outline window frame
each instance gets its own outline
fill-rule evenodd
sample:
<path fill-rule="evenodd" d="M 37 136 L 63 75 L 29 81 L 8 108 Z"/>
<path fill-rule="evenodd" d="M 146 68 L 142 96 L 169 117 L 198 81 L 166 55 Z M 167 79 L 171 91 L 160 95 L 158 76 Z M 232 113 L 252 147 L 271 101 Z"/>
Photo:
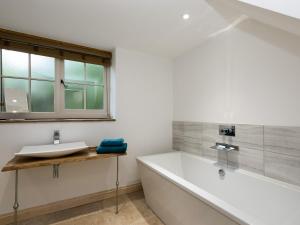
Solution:
<path fill-rule="evenodd" d="M 102 65 L 104 67 L 103 80 L 103 109 L 65 109 L 65 88 L 61 81 L 62 79 L 64 82 L 64 59 L 52 57 L 54 58 L 55 74 L 55 78 L 50 82 L 53 82 L 54 88 L 54 112 L 30 112 L 31 108 L 31 89 L 29 88 L 28 93 L 28 104 L 29 112 L 24 113 L 20 113 L 4 112 L 0 111 L 0 120 L 25 120 L 62 119 L 111 119 L 110 112 L 110 66 Z M 23 78 L 12 76 L 3 76 L 2 58 L 2 49 L 6 48 L 0 48 L 0 60 L 1 98 L 1 103 L 5 105 L 5 100 L 3 94 L 3 78 L 10 78 L 26 80 L 30 83 L 28 87 L 32 87 L 31 86 L 31 81 L 34 80 L 46 81 L 50 81 L 49 79 L 32 78 L 31 69 L 31 54 L 40 55 L 37 53 L 24 52 L 28 54 L 28 77 Z M 85 67 L 88 62 L 82 62 L 85 63 Z M 0 108 L 4 107 L 2 104 Z M 13 51 L 22 52 L 15 50 Z M 86 85 L 84 85 L 86 90 Z M 86 98 L 84 101 L 86 102 Z"/>

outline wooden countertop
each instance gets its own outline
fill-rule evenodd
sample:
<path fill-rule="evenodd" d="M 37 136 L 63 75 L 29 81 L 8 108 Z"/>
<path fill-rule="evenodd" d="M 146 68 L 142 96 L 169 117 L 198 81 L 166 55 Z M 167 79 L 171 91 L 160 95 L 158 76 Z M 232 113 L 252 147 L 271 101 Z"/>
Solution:
<path fill-rule="evenodd" d="M 120 156 L 127 155 L 127 153 L 122 153 L 114 154 L 116 153 L 104 154 L 97 154 L 96 149 L 96 147 L 90 147 L 86 150 L 80 152 L 65 156 L 57 158 L 42 158 L 24 157 L 16 156 L 12 159 L 6 163 L 6 164 L 2 169 L 1 171 L 3 172 L 16 170 L 33 168 L 38 167 L 54 165 L 68 163 L 92 160 L 104 158 L 108 158 Z"/>

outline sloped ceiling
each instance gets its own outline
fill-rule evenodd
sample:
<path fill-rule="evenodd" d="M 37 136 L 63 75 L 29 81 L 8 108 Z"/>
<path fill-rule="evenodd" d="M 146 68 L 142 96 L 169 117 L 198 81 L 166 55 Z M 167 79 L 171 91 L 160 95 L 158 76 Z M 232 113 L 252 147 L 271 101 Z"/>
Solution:
<path fill-rule="evenodd" d="M 240 16 L 238 12 L 226 4 L 220 3 L 220 9 L 216 10 L 204 0 L 101 0 L 86 0 L 82 1 L 66 0 L 50 0 L 46 1 L 36 0 L 28 0 L 24 1 L 16 0 L 2 0 L 0 3 L 0 27 L 37 35 L 109 50 L 116 47 L 120 47 L 142 51 L 169 57 L 177 56 L 187 50 L 196 46 L 211 34 L 227 26 L 234 20 Z M 182 20 L 181 15 L 187 11 L 191 16 L 191 19 L 187 21 Z"/>
<path fill-rule="evenodd" d="M 231 6 L 233 10 L 239 11 L 241 13 L 246 15 L 251 18 L 280 29 L 296 35 L 300 36 L 300 0 L 286 0 L 282 1 L 272 0 L 226 0 L 226 3 Z M 211 4 L 216 10 L 220 7 L 220 3 L 224 0 L 208 0 Z M 218 9 L 220 13 L 223 9 Z"/>
<path fill-rule="evenodd" d="M 261 11 L 256 7 L 241 2 L 237 0 L 135 0 L 86 0 L 82 1 L 66 0 L 28 0 L 24 1 L 16 0 L 1 0 L 0 5 L 0 27 L 17 31 L 79 44 L 102 49 L 111 50 L 116 47 L 121 47 L 173 58 L 198 45 L 208 38 L 226 29 L 241 19 L 244 14 L 264 22 L 273 26 L 277 26 L 281 28 L 300 35 L 300 29 L 295 29 L 298 25 L 298 21 L 275 14 L 269 14 L 265 10 Z M 182 20 L 181 15 L 186 12 L 191 15 L 191 19 L 187 21 Z"/>
<path fill-rule="evenodd" d="M 291 17 L 298 19 L 300 19 L 300 4 L 299 0 L 286 0 L 282 1 L 274 0 L 238 0 L 241 2 L 247 3 L 251 5 L 259 7 L 265 9 L 275 12 Z"/>

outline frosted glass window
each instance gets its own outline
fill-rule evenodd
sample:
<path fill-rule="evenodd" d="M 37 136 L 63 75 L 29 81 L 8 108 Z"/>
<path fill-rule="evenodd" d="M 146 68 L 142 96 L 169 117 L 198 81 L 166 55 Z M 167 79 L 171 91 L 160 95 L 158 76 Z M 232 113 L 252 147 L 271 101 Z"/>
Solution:
<path fill-rule="evenodd" d="M 3 98 L 5 101 L 5 105 L 11 104 L 10 100 L 11 101 L 14 100 L 16 105 L 17 105 L 22 102 L 25 103 L 24 101 L 19 101 L 22 100 L 18 97 L 20 97 L 18 93 L 21 91 L 25 94 L 28 99 L 28 93 L 29 81 L 24 79 L 23 79 L 3 78 L 3 83 L 4 89 L 2 89 L 2 95 L 5 97 Z M 1 110 L 5 111 L 14 112 L 14 111 L 19 112 L 19 111 L 24 112 L 24 110 L 19 110 L 19 109 L 23 108 L 23 109 L 27 108 L 28 111 L 28 104 L 26 100 L 26 107 L 21 107 L 17 110 L 11 110 L 3 106 L 3 109 Z M 5 96 L 5 92 L 7 93 L 15 93 L 14 96 L 12 94 L 9 96 Z M 10 89 L 10 91 L 4 91 L 7 90 Z"/>
<path fill-rule="evenodd" d="M 65 79 L 68 84 L 65 88 L 65 109 L 75 109 L 102 110 L 104 107 L 104 82 L 105 70 L 104 66 L 95 64 L 85 63 L 67 60 L 65 60 Z"/>
<path fill-rule="evenodd" d="M 0 118 L 11 119 L 31 119 L 54 118 L 72 118 L 76 115 L 80 118 L 108 118 L 107 106 L 108 102 L 107 83 L 107 67 L 102 65 L 85 62 L 76 61 L 40 55 L 39 54 L 45 54 L 38 47 L 34 54 L 4 49 L 0 49 Z"/>
<path fill-rule="evenodd" d="M 51 57 L 49 57 L 37 55 L 32 54 L 31 57 L 31 77 L 34 78 L 47 79 L 54 80 L 55 76 L 55 59 Z"/>
<path fill-rule="evenodd" d="M 68 109 L 84 109 L 84 87 L 81 85 L 67 84 L 67 86 L 65 89 L 65 108 Z"/>
<path fill-rule="evenodd" d="M 84 68 L 84 63 L 75 61 L 65 60 L 64 61 L 64 66 L 65 76 L 65 80 L 72 82 L 76 82 L 77 81 L 81 82 L 85 80 L 85 78 L 84 73 L 85 75 Z"/>
<path fill-rule="evenodd" d="M 29 75 L 29 54 L 21 52 L 14 51 L 2 49 L 2 74 L 5 76 L 24 77 L 28 77 Z"/>
<path fill-rule="evenodd" d="M 103 102 L 104 98 L 103 93 L 104 93 L 103 88 L 102 86 L 88 86 L 87 89 L 86 101 L 87 107 L 85 108 L 90 109 L 103 109 Z"/>
<path fill-rule="evenodd" d="M 19 79 L 7 78 L 3 78 L 4 84 L 4 88 L 19 89 L 25 91 L 27 93 L 28 93 L 29 83 L 29 81 L 24 79 Z"/>
<path fill-rule="evenodd" d="M 31 111 L 34 112 L 54 112 L 54 84 L 53 82 L 45 81 L 40 81 L 32 80 L 31 83 Z"/>
<path fill-rule="evenodd" d="M 0 107 L 0 112 L 3 112 L 4 110 L 4 96 L 2 95 L 2 91 L 1 89 L 0 91 L 1 91 L 0 96 L 0 104 L 1 102 Z M 0 90 L 1 88 L 2 86 L 2 80 L 0 77 Z"/>
<path fill-rule="evenodd" d="M 88 83 L 95 84 L 103 84 L 104 68 L 102 65 L 90 64 L 86 64 L 86 70 L 87 74 L 86 79 L 88 82 Z"/>

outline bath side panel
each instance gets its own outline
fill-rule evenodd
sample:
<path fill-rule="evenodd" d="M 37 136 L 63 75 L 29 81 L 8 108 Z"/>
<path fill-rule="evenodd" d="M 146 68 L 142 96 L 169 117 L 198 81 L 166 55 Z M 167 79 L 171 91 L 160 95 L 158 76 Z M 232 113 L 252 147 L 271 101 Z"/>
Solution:
<path fill-rule="evenodd" d="M 148 205 L 163 222 L 167 225 L 239 225 L 237 223 L 190 194 L 158 174 L 141 163 L 139 163 L 139 167 L 141 176 L 142 183 L 146 201 Z"/>

